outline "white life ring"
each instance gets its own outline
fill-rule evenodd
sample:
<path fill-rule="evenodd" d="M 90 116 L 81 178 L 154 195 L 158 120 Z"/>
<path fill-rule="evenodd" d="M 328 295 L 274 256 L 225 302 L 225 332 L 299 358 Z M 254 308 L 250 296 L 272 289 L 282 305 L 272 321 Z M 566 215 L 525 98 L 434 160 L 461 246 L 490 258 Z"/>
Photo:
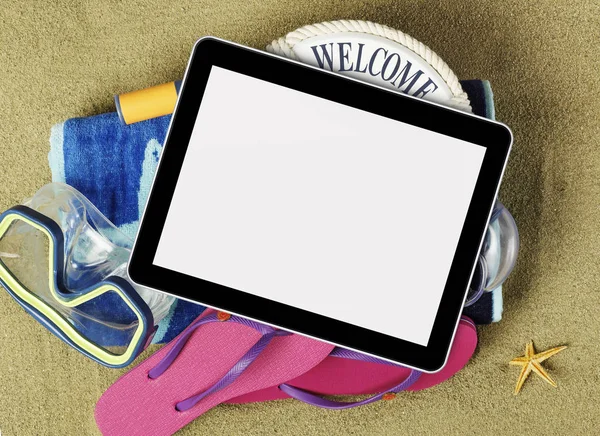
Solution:
<path fill-rule="evenodd" d="M 427 46 L 406 34 L 386 26 L 366 21 L 354 20 L 341 20 L 304 26 L 274 41 L 267 46 L 267 51 L 371 83 L 465 111 L 472 112 L 471 105 L 456 76 L 444 61 Z"/>

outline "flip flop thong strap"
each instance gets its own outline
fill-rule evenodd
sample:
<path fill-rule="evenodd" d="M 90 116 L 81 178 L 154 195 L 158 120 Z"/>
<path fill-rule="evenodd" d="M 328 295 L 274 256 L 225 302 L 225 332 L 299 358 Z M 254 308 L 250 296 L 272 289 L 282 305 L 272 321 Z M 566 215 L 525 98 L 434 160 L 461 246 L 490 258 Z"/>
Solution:
<path fill-rule="evenodd" d="M 419 379 L 421 372 L 412 369 L 409 376 L 402 382 L 387 391 L 357 402 L 340 402 L 326 399 L 316 394 L 290 385 L 284 384 L 278 386 L 281 390 L 291 397 L 308 404 L 323 408 L 338 410 L 346 409 L 373 403 L 383 398 L 392 397 L 399 392 L 405 390 L 411 386 Z M 330 356 L 376 363 L 394 366 L 401 366 L 396 364 L 364 354 L 338 347 L 331 352 Z"/>
<path fill-rule="evenodd" d="M 181 412 L 188 410 L 194 406 L 205 397 L 224 388 L 236 380 L 261 353 L 274 337 L 279 336 L 289 335 L 289 332 L 279 330 L 275 330 L 262 336 L 234 366 L 218 381 L 208 389 L 202 392 L 177 403 L 176 409 Z"/>
<path fill-rule="evenodd" d="M 335 347 L 332 351 L 329 356 L 334 357 L 357 360 L 367 362 L 382 364 L 391 366 L 395 366 L 402 367 L 401 365 L 369 355 L 358 352 L 340 347 Z"/>
<path fill-rule="evenodd" d="M 391 389 L 373 396 L 361 401 L 353 402 L 341 402 L 327 399 L 308 391 L 285 384 L 279 385 L 281 390 L 291 397 L 308 404 L 323 408 L 335 410 L 340 410 L 352 408 L 372 403 L 388 396 L 392 398 L 395 394 L 408 388 L 416 382 L 421 375 L 421 372 L 412 369 L 411 372 L 406 379 Z"/>
<path fill-rule="evenodd" d="M 235 316 L 231 316 L 222 312 L 218 312 L 209 315 L 195 322 L 181 335 L 176 340 L 174 345 L 160 362 L 148 372 L 148 377 L 152 379 L 156 379 L 166 371 L 175 360 L 195 330 L 202 325 L 213 322 L 231 321 L 254 328 L 263 336 L 246 352 L 226 374 L 208 389 L 179 402 L 175 405 L 178 411 L 185 411 L 191 408 L 204 398 L 224 388 L 235 381 L 250 365 L 260 354 L 275 336 L 285 336 L 291 334 L 288 332 L 274 329 L 274 328 L 243 318 Z"/>

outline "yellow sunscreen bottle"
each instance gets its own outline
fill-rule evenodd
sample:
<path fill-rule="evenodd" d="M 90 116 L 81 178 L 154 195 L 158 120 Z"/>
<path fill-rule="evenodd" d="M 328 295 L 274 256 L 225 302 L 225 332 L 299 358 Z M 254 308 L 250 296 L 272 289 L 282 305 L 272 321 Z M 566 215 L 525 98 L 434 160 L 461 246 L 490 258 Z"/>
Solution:
<path fill-rule="evenodd" d="M 115 103 L 117 111 L 122 122 L 126 124 L 130 124 L 162 116 L 173 113 L 181 83 L 181 81 L 174 81 L 140 90 L 126 93 L 119 95 L 115 95 Z"/>

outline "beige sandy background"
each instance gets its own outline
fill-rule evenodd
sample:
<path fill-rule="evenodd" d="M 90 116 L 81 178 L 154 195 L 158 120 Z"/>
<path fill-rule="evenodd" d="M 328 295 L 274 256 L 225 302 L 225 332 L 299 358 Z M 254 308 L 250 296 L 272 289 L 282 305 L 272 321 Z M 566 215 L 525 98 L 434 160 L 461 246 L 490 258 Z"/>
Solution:
<path fill-rule="evenodd" d="M 0 210 L 19 202 L 51 179 L 46 159 L 50 126 L 69 117 L 90 115 L 114 110 L 111 95 L 181 78 L 192 44 L 198 37 L 211 34 L 262 49 L 274 38 L 305 24 L 343 18 L 372 20 L 403 30 L 433 48 L 461 78 L 483 78 L 491 80 L 495 94 L 498 119 L 512 126 L 515 146 L 500 197 L 518 221 L 522 247 L 517 268 L 505 285 L 505 316 L 500 324 L 480 328 L 480 345 L 474 359 L 461 373 L 442 385 L 423 392 L 402 394 L 395 400 L 343 412 L 324 411 L 289 400 L 257 405 L 217 407 L 180 432 L 184 435 L 200 434 L 255 435 L 285 434 L 338 435 L 463 434 L 500 435 L 525 431 L 540 434 L 594 434 L 600 425 L 598 401 L 600 390 L 600 267 L 600 3 L 596 0 L 483 0 L 427 1 L 423 0 L 325 1 L 254 0 L 229 2 L 221 0 L 108 2 L 46 1 L 0 2 Z M 95 401 L 123 371 L 103 369 L 62 344 L 23 312 L 4 292 L 0 292 L 0 430 L 3 435 L 98 435 L 93 416 Z M 539 350 L 564 343 L 570 348 L 545 363 L 558 385 L 555 389 L 533 375 L 517 398 L 511 394 L 519 371 L 506 362 L 521 354 L 531 338 Z"/>

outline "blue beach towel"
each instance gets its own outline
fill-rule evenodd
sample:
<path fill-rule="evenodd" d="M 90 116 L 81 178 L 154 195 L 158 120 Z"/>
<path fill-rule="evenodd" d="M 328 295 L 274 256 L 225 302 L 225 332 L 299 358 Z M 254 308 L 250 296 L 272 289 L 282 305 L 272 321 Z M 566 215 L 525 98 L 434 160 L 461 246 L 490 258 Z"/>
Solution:
<path fill-rule="evenodd" d="M 116 225 L 126 234 L 134 239 L 162 148 L 170 118 L 166 116 L 129 125 L 120 122 L 117 112 L 83 118 L 73 118 L 54 126 L 51 131 L 49 161 L 53 181 L 67 183 L 83 193 Z M 158 343 L 169 342 L 203 311 L 204 307 L 178 299 L 167 316 L 161 323 L 153 342 Z M 465 313 L 481 324 L 500 321 L 502 309 L 502 298 L 501 287 L 484 295 L 476 304 L 466 309 Z M 461 82 L 471 101 L 475 114 L 494 119 L 494 111 L 492 91 L 487 81 L 472 80 Z"/>

